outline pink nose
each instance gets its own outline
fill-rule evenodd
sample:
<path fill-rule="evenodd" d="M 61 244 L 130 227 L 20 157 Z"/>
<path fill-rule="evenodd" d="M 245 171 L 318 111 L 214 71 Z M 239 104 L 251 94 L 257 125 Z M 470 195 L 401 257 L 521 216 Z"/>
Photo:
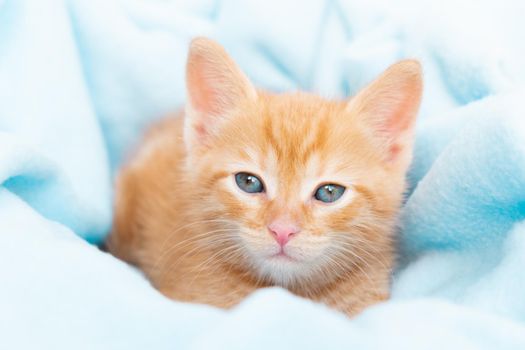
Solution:
<path fill-rule="evenodd" d="M 299 232 L 299 228 L 295 225 L 290 223 L 282 222 L 278 222 L 276 221 L 269 225 L 268 228 L 270 232 L 275 239 L 282 248 L 287 244 L 291 237 Z"/>

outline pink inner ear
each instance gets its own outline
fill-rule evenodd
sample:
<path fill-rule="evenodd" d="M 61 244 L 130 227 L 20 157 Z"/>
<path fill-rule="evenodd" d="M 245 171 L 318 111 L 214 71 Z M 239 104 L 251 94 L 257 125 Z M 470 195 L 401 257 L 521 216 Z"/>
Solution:
<path fill-rule="evenodd" d="M 196 137 L 200 139 L 204 138 L 207 134 L 207 132 L 205 126 L 201 123 L 202 124 L 195 125 L 194 128 L 195 133 Z"/>
<path fill-rule="evenodd" d="M 369 126 L 374 129 L 379 141 L 383 145 L 388 161 L 394 160 L 400 157 L 407 147 L 411 130 L 414 125 L 420 101 L 422 87 L 420 67 L 416 61 L 403 61 L 392 66 L 358 95 L 350 106 L 357 106 L 357 109 Z"/>
<path fill-rule="evenodd" d="M 208 72 L 209 70 L 218 67 L 209 67 L 213 63 L 208 62 L 202 57 L 193 57 L 191 65 L 188 69 L 187 84 L 189 98 L 190 98 L 193 109 L 201 115 L 209 115 L 213 116 L 220 113 L 220 102 L 225 99 L 220 97 L 220 93 L 221 83 L 219 77 L 213 77 L 212 74 L 217 75 L 221 73 L 217 72 Z"/>
<path fill-rule="evenodd" d="M 391 145 L 389 149 L 389 156 L 388 160 L 391 161 L 396 159 L 401 152 L 402 152 L 403 148 L 400 144 L 396 143 L 395 143 Z"/>
<path fill-rule="evenodd" d="M 406 134 L 410 129 L 413 125 L 413 111 L 405 108 L 399 111 L 399 109 L 395 116 L 390 119 L 387 128 L 386 132 L 388 136 L 389 141 L 388 150 L 388 160 L 392 161 L 398 158 L 403 152 L 405 150 Z"/>
<path fill-rule="evenodd" d="M 204 138 L 208 132 L 206 126 L 206 124 L 210 123 L 213 116 L 217 114 L 218 110 L 215 102 L 216 92 L 198 77 L 191 77 L 197 81 L 192 82 L 191 86 L 198 86 L 194 92 L 190 91 L 191 101 L 193 112 L 199 117 L 193 118 L 193 125 L 195 136 L 200 139 Z"/>
<path fill-rule="evenodd" d="M 394 106 L 394 108 L 391 112 L 391 117 L 385 121 L 385 127 L 382 131 L 387 135 L 390 140 L 389 150 L 389 160 L 395 160 L 404 150 L 402 136 L 411 127 L 414 122 L 414 114 L 413 107 L 410 100 L 410 92 L 408 97 L 404 103 L 400 101 L 399 106 Z"/>
<path fill-rule="evenodd" d="M 186 116 L 189 120 L 187 134 L 189 142 L 196 141 L 200 143 L 204 142 L 206 137 L 214 133 L 221 122 L 228 118 L 242 100 L 256 97 L 256 92 L 248 80 L 220 45 L 208 39 L 198 38 L 192 41 L 188 57 L 186 76 L 188 103 Z"/>
<path fill-rule="evenodd" d="M 412 126 L 415 117 L 414 106 L 414 93 L 411 88 L 407 88 L 405 93 L 406 95 L 399 101 L 397 106 L 394 105 L 392 112 L 392 116 L 387 123 L 387 127 L 393 135 L 397 135 L 405 131 Z"/>

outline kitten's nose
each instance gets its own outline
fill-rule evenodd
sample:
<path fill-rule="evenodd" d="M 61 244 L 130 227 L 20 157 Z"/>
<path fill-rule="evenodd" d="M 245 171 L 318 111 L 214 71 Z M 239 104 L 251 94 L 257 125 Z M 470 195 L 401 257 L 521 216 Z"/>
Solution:
<path fill-rule="evenodd" d="M 298 226 L 292 223 L 275 221 L 267 227 L 274 238 L 278 242 L 281 247 L 284 247 L 292 237 L 293 235 L 298 234 L 299 230 Z"/>

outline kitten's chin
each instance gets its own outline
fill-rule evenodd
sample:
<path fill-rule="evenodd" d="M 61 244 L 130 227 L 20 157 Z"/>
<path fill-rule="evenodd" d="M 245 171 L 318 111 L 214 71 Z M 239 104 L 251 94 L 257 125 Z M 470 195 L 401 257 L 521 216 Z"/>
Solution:
<path fill-rule="evenodd" d="M 301 263 L 297 262 L 286 256 L 274 256 L 267 259 L 259 265 L 259 271 L 262 276 L 273 284 L 287 288 L 296 283 L 300 279 L 304 272 L 301 268 Z"/>
<path fill-rule="evenodd" d="M 274 284 L 282 287 L 289 288 L 299 284 L 303 281 L 312 278 L 313 270 L 311 264 L 300 257 L 298 257 L 284 251 L 278 251 L 258 259 L 257 267 L 259 275 Z"/>
<path fill-rule="evenodd" d="M 323 262 L 324 244 L 318 241 L 315 247 L 296 241 L 282 247 L 276 242 L 268 240 L 264 242 L 258 241 L 244 241 L 245 256 L 250 260 L 246 263 L 250 268 L 255 278 L 264 280 L 271 284 L 290 289 L 303 285 L 308 281 L 317 280 L 322 269 Z"/>

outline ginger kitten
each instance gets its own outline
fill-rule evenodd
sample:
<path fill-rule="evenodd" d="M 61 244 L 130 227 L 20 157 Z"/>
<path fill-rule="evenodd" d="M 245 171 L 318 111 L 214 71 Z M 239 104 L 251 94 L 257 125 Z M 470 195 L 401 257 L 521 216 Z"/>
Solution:
<path fill-rule="evenodd" d="M 208 39 L 198 38 L 191 43 L 187 65 L 187 104 L 183 115 L 170 117 L 155 125 L 147 134 L 136 155 L 121 172 L 118 180 L 114 228 L 108 240 L 108 247 L 113 254 L 139 267 L 162 293 L 176 300 L 204 303 L 226 308 L 233 306 L 256 289 L 269 286 L 281 286 L 300 296 L 324 303 L 353 316 L 365 307 L 388 298 L 390 277 L 393 265 L 396 218 L 405 188 L 405 175 L 411 159 L 414 123 L 421 97 L 422 85 L 420 64 L 408 59 L 392 66 L 349 101 L 333 101 L 305 93 L 273 94 L 255 89 L 248 79 L 220 45 Z"/>

